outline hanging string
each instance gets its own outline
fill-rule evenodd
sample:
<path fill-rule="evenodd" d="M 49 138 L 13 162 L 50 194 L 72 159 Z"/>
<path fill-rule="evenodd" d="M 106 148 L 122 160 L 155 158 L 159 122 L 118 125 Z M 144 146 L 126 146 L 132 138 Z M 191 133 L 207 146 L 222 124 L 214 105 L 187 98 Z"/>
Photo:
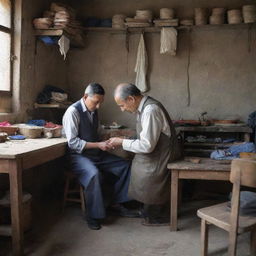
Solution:
<path fill-rule="evenodd" d="M 187 106 L 190 106 L 191 97 L 190 96 L 190 76 L 189 71 L 190 65 L 191 46 L 191 29 L 189 29 L 188 32 L 189 33 L 188 36 L 189 37 L 188 40 L 188 54 L 187 67 L 187 71 L 186 69 L 187 73 Z"/>
<path fill-rule="evenodd" d="M 248 53 L 252 52 L 251 51 L 252 37 L 252 24 L 249 24 L 248 27 Z"/>

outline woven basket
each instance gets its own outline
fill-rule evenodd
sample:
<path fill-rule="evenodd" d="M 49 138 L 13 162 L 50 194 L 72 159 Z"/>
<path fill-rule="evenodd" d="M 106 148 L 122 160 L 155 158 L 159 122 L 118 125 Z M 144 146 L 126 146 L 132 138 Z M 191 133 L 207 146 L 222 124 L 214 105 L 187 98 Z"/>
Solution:
<path fill-rule="evenodd" d="M 0 132 L 4 132 L 8 134 L 9 135 L 15 135 L 17 133 L 18 129 L 18 127 L 14 126 L 0 126 Z"/>
<path fill-rule="evenodd" d="M 256 5 L 245 5 L 242 10 L 243 14 L 243 18 L 245 23 L 252 23 L 256 22 Z"/>
<path fill-rule="evenodd" d="M 174 9 L 166 8 L 161 8 L 160 11 L 160 19 L 173 19 L 174 17 Z"/>
<path fill-rule="evenodd" d="M 242 15 L 241 10 L 237 9 L 232 9 L 234 10 L 230 10 L 227 12 L 228 18 L 228 23 L 231 24 L 238 24 L 242 23 Z"/>
<path fill-rule="evenodd" d="M 136 10 L 136 14 L 135 19 L 145 19 L 151 21 L 152 21 L 153 17 L 152 11 L 150 10 Z"/>
<path fill-rule="evenodd" d="M 224 16 L 222 15 L 213 15 L 209 17 L 209 23 L 212 24 L 224 24 Z"/>
<path fill-rule="evenodd" d="M 21 134 L 28 138 L 35 139 L 33 138 L 38 138 L 42 137 L 43 127 L 34 126 L 26 125 L 19 125 L 19 129 L 20 133 Z"/>
<path fill-rule="evenodd" d="M 213 8 L 212 11 L 212 16 L 215 15 L 225 15 L 225 13 L 226 9 L 224 8 Z"/>

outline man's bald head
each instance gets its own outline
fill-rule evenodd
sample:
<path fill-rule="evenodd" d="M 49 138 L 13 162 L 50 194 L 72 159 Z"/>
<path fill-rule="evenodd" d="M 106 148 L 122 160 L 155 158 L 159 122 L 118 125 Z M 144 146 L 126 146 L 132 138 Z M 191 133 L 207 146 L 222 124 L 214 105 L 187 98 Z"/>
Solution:
<path fill-rule="evenodd" d="M 115 99 L 117 97 L 121 99 L 121 100 L 125 100 L 130 96 L 142 96 L 141 93 L 141 92 L 134 84 L 128 83 L 122 83 L 118 85 L 115 90 L 114 95 Z"/>

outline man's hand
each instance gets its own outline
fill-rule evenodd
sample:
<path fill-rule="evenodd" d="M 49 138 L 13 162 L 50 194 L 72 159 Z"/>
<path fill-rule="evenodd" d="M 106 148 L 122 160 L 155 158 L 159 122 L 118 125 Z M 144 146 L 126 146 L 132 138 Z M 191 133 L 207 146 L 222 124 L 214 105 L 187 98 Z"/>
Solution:
<path fill-rule="evenodd" d="M 110 149 L 113 147 L 107 142 L 109 141 L 105 141 L 101 142 L 98 142 L 98 148 L 102 150 L 103 151 L 105 151 Z"/>
<path fill-rule="evenodd" d="M 111 138 L 107 141 L 108 143 L 111 147 L 112 148 L 118 147 L 122 145 L 123 139 L 124 138 L 117 137 L 113 137 Z"/>

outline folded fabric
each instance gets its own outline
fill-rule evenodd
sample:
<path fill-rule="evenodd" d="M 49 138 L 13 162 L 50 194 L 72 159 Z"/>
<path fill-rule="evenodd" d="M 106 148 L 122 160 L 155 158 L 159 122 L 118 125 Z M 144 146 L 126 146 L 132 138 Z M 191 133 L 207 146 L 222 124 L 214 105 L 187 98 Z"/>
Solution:
<path fill-rule="evenodd" d="M 177 44 L 177 31 L 176 29 L 172 27 L 168 28 L 165 27 L 161 29 L 161 40 L 160 53 L 163 54 L 167 53 L 172 55 L 173 56 L 177 55 L 176 54 Z"/>
<path fill-rule="evenodd" d="M 216 150 L 211 153 L 210 157 L 211 159 L 220 160 L 231 160 L 239 157 L 239 153 L 244 152 L 256 152 L 256 148 L 254 144 L 255 143 L 250 143 L 246 142 L 238 145 L 234 145 L 224 150 Z"/>
<path fill-rule="evenodd" d="M 11 126 L 11 124 L 7 121 L 2 121 L 4 122 L 0 122 L 0 126 L 4 127 L 3 126 L 5 127 L 7 126 Z"/>
<path fill-rule="evenodd" d="M 46 123 L 46 121 L 41 119 L 37 120 L 29 120 L 27 123 L 27 124 L 37 126 L 44 126 Z"/>
<path fill-rule="evenodd" d="M 240 194 L 240 203 L 239 214 L 244 216 L 248 216 L 248 215 L 252 216 L 256 216 L 256 193 L 248 191 L 241 191 Z M 231 207 L 231 202 L 228 202 L 228 207 Z M 230 197 L 231 199 L 231 196 Z"/>
<path fill-rule="evenodd" d="M 13 136 L 9 136 L 8 135 L 9 139 L 14 140 L 22 140 L 26 139 L 26 137 L 22 135 L 11 135 Z"/>

